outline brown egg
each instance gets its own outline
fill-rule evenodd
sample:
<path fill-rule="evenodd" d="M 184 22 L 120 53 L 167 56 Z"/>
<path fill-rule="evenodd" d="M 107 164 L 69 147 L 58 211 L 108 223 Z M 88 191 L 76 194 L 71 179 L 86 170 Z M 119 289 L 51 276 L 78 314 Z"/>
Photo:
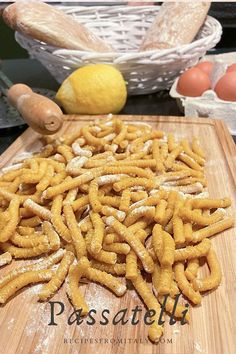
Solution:
<path fill-rule="evenodd" d="M 229 72 L 222 76 L 217 83 L 214 90 L 219 98 L 226 101 L 236 101 L 236 71 L 231 71 L 233 72 Z"/>
<path fill-rule="evenodd" d="M 208 61 L 205 61 L 201 62 L 194 67 L 198 68 L 204 72 L 209 76 L 211 74 L 214 64 L 213 62 Z"/>
<path fill-rule="evenodd" d="M 180 77 L 177 84 L 177 92 L 182 95 L 186 96 L 195 97 L 201 96 L 205 91 L 211 88 L 211 83 L 209 78 L 208 75 L 198 68 L 193 67 L 185 71 Z"/>
<path fill-rule="evenodd" d="M 227 72 L 232 72 L 236 71 L 236 63 L 235 63 L 233 64 L 232 64 L 228 67 L 226 72 L 229 73 Z"/>

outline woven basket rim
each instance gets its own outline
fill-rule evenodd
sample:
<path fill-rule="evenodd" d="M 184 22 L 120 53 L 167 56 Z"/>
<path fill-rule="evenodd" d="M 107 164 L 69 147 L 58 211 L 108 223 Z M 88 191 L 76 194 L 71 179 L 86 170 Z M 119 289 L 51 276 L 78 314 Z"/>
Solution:
<path fill-rule="evenodd" d="M 190 43 L 182 45 L 177 46 L 172 48 L 164 49 L 156 49 L 145 51 L 139 51 L 135 50 L 124 53 L 125 52 L 105 52 L 101 54 L 120 56 L 122 56 L 131 54 L 133 55 L 137 55 L 137 57 L 146 56 L 148 52 L 151 56 L 155 54 L 158 54 L 162 56 L 168 55 L 175 51 L 182 52 L 188 51 L 190 46 L 196 47 L 194 46 L 200 45 L 207 39 L 211 37 L 211 36 L 214 37 L 215 35 L 213 32 L 212 34 L 204 36 L 204 37 L 194 40 Z M 86 51 L 69 49 L 63 48 L 59 48 L 61 49 L 57 49 L 52 53 L 57 55 L 69 52 L 74 54 L 78 53 L 79 54 L 87 54 L 98 53 L 99 55 L 99 52 Z M 222 32 L 222 27 L 219 21 L 213 17 L 211 16 L 207 16 L 207 18 L 205 22 L 208 20 L 215 21 L 215 24 L 218 25 L 219 29 L 220 29 L 220 27 Z"/>
<path fill-rule="evenodd" d="M 165 54 L 169 54 L 177 50 L 188 50 L 190 45 L 197 44 L 201 44 L 203 41 L 212 36 L 214 36 L 214 32 L 212 34 L 204 36 L 204 37 L 194 40 L 190 43 L 182 45 L 177 46 L 172 48 L 164 49 L 156 49 L 145 51 L 139 51 L 135 50 L 131 51 L 125 54 L 147 54 L 147 52 L 151 54 L 155 54 L 159 53 L 165 55 Z M 68 49 L 64 48 L 62 48 L 54 51 L 53 53 L 56 54 L 60 51 L 64 51 L 67 52 L 67 51 L 75 53 L 94 53 L 96 52 L 77 50 Z M 209 20 L 213 21 L 217 25 L 219 25 L 219 28 L 223 28 L 218 20 L 211 16 L 207 16 L 207 18 L 204 23 Z M 104 54 L 123 55 L 124 55 L 124 52 L 104 52 Z"/>
<path fill-rule="evenodd" d="M 61 5 L 57 5 L 55 7 L 59 8 L 57 9 L 67 10 L 65 9 L 72 10 L 94 10 L 99 9 L 104 10 L 102 9 L 111 10 L 108 12 L 112 12 L 119 9 L 121 11 L 125 10 L 123 11 L 127 12 L 127 8 L 129 13 L 130 10 L 140 10 L 140 12 L 143 10 L 154 10 L 160 9 L 161 5 L 144 5 L 138 6 L 128 5 L 130 6 L 124 5 L 105 5 L 85 6 L 80 6 L 72 5 L 74 6 Z"/>
<path fill-rule="evenodd" d="M 160 57 L 172 54 L 177 52 L 179 55 L 183 55 L 186 52 L 195 47 L 201 46 L 205 41 L 215 37 L 215 33 L 212 33 L 201 38 L 194 40 L 190 43 L 171 48 L 165 49 L 155 49 L 147 51 L 143 51 L 131 50 L 127 52 L 122 51 L 112 52 L 107 52 L 101 53 L 93 51 L 89 51 L 73 49 L 61 48 L 53 46 L 36 39 L 27 36 L 20 33 L 16 31 L 16 36 L 21 36 L 30 41 L 38 44 L 52 49 L 51 54 L 58 56 L 63 55 L 87 55 L 100 54 L 109 56 L 119 58 L 119 61 L 123 61 L 127 56 L 132 55 L 133 59 L 138 59 L 143 57 L 141 56 L 147 57 L 147 54 L 150 58 L 150 63 L 152 63 L 152 57 L 154 56 L 156 61 Z M 159 10 L 160 6 L 159 5 L 155 6 L 151 5 L 147 6 L 129 6 L 125 5 L 121 6 L 109 6 L 105 5 L 101 6 L 65 6 L 60 5 L 55 7 L 65 10 L 70 10 L 71 15 L 74 12 L 81 10 L 94 10 L 92 11 L 99 10 L 108 9 L 112 12 L 115 12 L 127 10 Z M 222 32 L 222 27 L 219 21 L 213 17 L 208 15 L 203 25 L 203 28 L 207 21 L 210 21 L 219 29 L 217 30 Z"/>

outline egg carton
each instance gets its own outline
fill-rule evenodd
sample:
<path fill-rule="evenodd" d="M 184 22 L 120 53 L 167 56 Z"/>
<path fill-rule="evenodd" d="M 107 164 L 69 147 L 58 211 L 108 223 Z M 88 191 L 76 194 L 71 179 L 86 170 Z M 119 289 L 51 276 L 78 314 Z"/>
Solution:
<path fill-rule="evenodd" d="M 178 77 L 173 84 L 170 91 L 170 96 L 176 99 L 179 107 L 182 112 L 188 117 L 205 117 L 215 119 L 219 119 L 224 120 L 231 134 L 232 135 L 236 135 L 236 102 L 232 102 L 226 101 L 219 99 L 214 90 L 208 90 L 203 93 L 202 96 L 196 97 L 190 97 L 184 96 L 178 93 L 176 89 L 178 81 Z M 211 55 L 205 56 L 201 61 L 209 60 L 215 63 L 214 73 L 211 77 L 212 86 L 214 87 L 219 78 L 225 73 L 227 66 L 236 63 L 236 52 L 226 53 L 227 54 Z"/>

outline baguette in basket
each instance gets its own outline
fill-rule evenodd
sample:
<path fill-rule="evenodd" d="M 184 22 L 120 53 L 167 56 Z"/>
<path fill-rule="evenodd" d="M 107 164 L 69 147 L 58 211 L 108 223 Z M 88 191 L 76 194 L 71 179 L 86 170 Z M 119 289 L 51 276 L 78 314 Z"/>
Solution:
<path fill-rule="evenodd" d="M 205 20 L 211 3 L 209 2 L 187 1 L 189 2 L 172 2 L 164 3 L 150 28 L 148 29 L 140 46 L 139 51 L 143 51 L 157 49 L 165 49 L 172 48 L 192 42 Z"/>
<path fill-rule="evenodd" d="M 115 50 L 108 44 L 103 41 L 77 21 L 73 17 L 66 14 L 53 6 L 51 6 L 39 1 L 21 1 L 8 6 L 3 13 L 3 18 L 7 25 L 27 36 L 44 42 L 51 45 L 62 48 L 87 51 L 104 52 L 114 52 Z"/>

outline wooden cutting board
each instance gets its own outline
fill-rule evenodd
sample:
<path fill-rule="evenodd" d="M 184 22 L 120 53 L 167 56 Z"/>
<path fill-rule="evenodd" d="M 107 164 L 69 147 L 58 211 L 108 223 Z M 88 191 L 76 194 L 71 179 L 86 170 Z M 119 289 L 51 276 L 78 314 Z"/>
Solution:
<path fill-rule="evenodd" d="M 37 286 L 30 287 L 16 296 L 4 306 L 0 308 L 0 354 L 7 354 L 65 354 L 69 353 L 74 354 L 134 354 L 220 354 L 224 353 L 231 354 L 236 353 L 235 342 L 236 329 L 234 316 L 236 312 L 235 300 L 236 294 L 235 276 L 236 268 L 236 255 L 235 229 L 230 229 L 219 235 L 213 239 L 213 244 L 218 256 L 223 272 L 223 280 L 218 290 L 205 294 L 201 306 L 190 309 L 191 324 L 182 326 L 178 324 L 170 326 L 166 316 L 165 333 L 159 345 L 152 345 L 147 339 L 147 327 L 143 323 L 143 316 L 145 308 L 140 299 L 132 289 L 123 297 L 117 298 L 107 290 L 96 284 L 82 285 L 86 300 L 91 308 L 97 310 L 96 324 L 92 326 L 83 323 L 79 325 L 67 325 L 67 319 L 72 309 L 67 299 L 63 288 L 53 297 L 52 301 L 62 301 L 66 307 L 63 314 L 56 317 L 57 326 L 48 326 L 50 319 L 50 304 L 37 303 Z M 218 120 L 155 116 L 121 116 L 124 120 L 147 122 L 155 128 L 162 129 L 167 132 L 173 132 L 177 138 L 185 137 L 191 140 L 192 136 L 198 136 L 207 156 L 206 173 L 209 184 L 208 189 L 211 197 L 220 198 L 227 196 L 232 197 L 233 205 L 228 211 L 229 215 L 235 213 L 236 201 L 236 150 L 232 139 L 224 123 Z M 27 151 L 35 150 L 41 146 L 38 135 L 28 128 L 1 156 L 0 168 L 11 163 L 17 154 Z M 110 309 L 110 323 L 115 314 L 121 309 L 128 308 L 128 319 L 132 314 L 131 310 L 137 305 L 141 306 L 142 310 L 139 324 L 135 326 L 129 324 L 115 326 L 111 324 L 105 326 L 99 325 L 101 310 Z M 65 123 L 63 129 L 60 134 L 73 131 L 95 117 L 86 116 L 77 121 Z M 0 270 L 0 275 L 6 273 L 19 261 Z"/>

